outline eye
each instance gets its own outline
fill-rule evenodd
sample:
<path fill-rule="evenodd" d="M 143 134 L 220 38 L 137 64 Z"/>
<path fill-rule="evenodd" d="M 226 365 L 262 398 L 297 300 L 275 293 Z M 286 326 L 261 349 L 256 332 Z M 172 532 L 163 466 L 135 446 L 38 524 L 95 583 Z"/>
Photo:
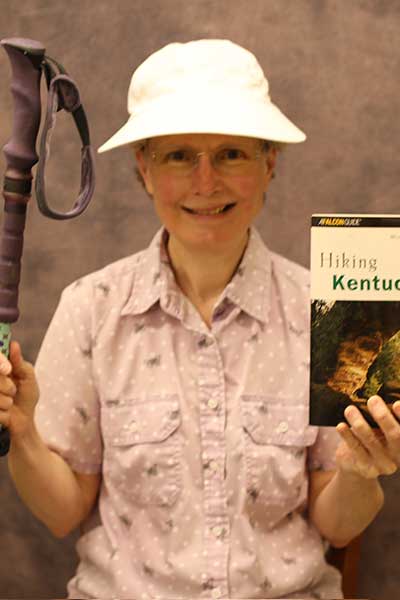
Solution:
<path fill-rule="evenodd" d="M 184 149 L 178 149 L 167 152 L 164 156 L 163 163 L 186 163 L 191 161 L 192 155 L 188 150 Z"/>
<path fill-rule="evenodd" d="M 241 149 L 233 147 L 228 147 L 220 150 L 217 156 L 219 161 L 226 162 L 233 162 L 241 160 L 246 160 L 248 157 L 245 151 Z"/>

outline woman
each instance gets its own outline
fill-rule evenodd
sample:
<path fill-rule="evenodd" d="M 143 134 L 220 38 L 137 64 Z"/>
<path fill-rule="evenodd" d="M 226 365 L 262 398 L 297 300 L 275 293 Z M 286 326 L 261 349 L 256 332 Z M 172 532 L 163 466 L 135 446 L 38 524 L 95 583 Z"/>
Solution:
<path fill-rule="evenodd" d="M 336 546 L 343 546 L 369 524 L 384 502 L 378 476 L 396 471 L 399 455 L 397 422 L 379 398 L 370 399 L 370 409 L 382 429 L 382 438 L 375 437 L 356 409 L 336 431 L 308 426 L 308 275 L 302 268 L 269 251 L 252 225 L 273 175 L 278 143 L 297 143 L 306 138 L 270 101 L 267 81 L 253 54 L 227 40 L 201 40 L 169 45 L 149 57 L 134 73 L 128 96 L 129 120 L 99 151 L 123 145 L 134 146 L 138 171 L 163 225 L 147 249 L 72 283 L 65 291 L 47 333 L 35 369 L 40 385 L 40 400 L 33 368 L 23 360 L 18 343 L 12 345 L 10 362 L 1 356 L 3 374 L 0 378 L 0 419 L 11 431 L 10 471 L 20 495 L 35 514 L 60 538 L 81 524 L 83 534 L 77 546 L 81 561 L 76 576 L 68 583 L 69 598 L 341 598 L 339 573 L 324 562 L 325 540 Z"/>

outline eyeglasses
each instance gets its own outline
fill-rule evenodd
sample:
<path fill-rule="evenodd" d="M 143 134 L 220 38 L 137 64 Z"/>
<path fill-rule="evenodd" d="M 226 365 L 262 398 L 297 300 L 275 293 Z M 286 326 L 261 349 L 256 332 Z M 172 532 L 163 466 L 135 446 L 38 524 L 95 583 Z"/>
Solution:
<path fill-rule="evenodd" d="M 174 176 L 188 176 L 196 169 L 199 164 L 201 156 L 205 155 L 209 156 L 211 164 L 216 172 L 222 175 L 240 175 L 249 174 L 253 171 L 256 164 L 262 154 L 267 148 L 266 143 L 261 147 L 255 147 L 248 145 L 235 145 L 231 146 L 224 146 L 214 151 L 205 151 L 199 152 L 190 147 L 184 146 L 173 146 L 150 152 L 151 159 L 153 160 L 159 169 Z"/>

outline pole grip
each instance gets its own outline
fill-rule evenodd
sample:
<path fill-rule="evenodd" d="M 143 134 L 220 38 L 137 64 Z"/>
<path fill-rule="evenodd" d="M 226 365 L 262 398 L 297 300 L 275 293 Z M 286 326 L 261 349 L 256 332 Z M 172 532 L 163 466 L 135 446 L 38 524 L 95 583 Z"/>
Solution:
<path fill-rule="evenodd" d="M 12 195 L 14 199 L 9 199 L 10 195 L 4 192 L 6 198 L 5 202 L 0 245 L 0 323 L 12 323 L 18 320 L 19 315 L 18 302 L 18 295 L 21 267 L 21 261 L 23 249 L 25 220 L 26 220 L 27 198 L 19 195 L 17 201 L 14 200 L 15 194 Z"/>
<path fill-rule="evenodd" d="M 7 169 L 25 172 L 30 170 L 38 161 L 38 156 L 35 149 L 37 136 L 40 124 L 41 111 L 40 92 L 40 80 L 45 49 L 38 41 L 19 38 L 2 39 L 1 44 L 7 53 L 11 62 L 12 76 L 11 89 L 14 101 L 14 116 L 11 140 L 3 147 L 7 162 Z"/>

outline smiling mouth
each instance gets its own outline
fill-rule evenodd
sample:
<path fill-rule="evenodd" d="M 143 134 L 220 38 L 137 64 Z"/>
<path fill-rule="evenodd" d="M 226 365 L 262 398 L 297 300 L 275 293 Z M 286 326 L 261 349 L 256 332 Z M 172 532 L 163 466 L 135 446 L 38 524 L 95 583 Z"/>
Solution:
<path fill-rule="evenodd" d="M 201 209 L 197 210 L 191 209 L 187 207 L 182 207 L 185 211 L 190 213 L 191 214 L 199 215 L 201 216 L 216 215 L 221 213 L 225 213 L 227 212 L 235 206 L 235 203 L 230 203 L 216 209 L 202 210 Z"/>

